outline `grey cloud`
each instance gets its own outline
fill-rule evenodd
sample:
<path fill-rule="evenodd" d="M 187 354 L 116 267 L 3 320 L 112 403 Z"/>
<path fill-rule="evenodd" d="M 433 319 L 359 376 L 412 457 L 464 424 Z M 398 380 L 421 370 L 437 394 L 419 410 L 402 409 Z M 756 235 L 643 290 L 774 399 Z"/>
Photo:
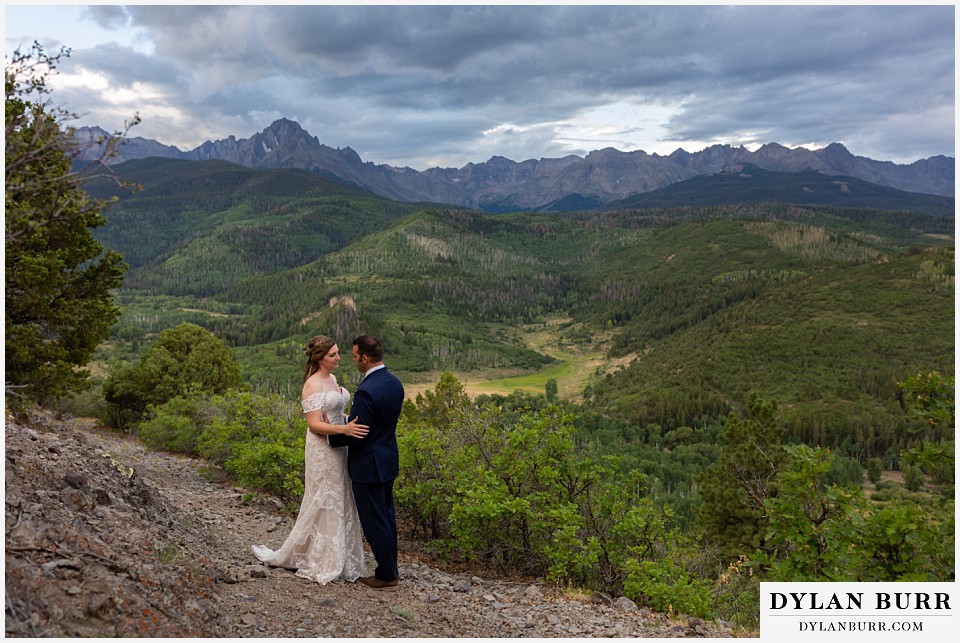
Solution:
<path fill-rule="evenodd" d="M 114 43 L 110 43 L 78 51 L 72 55 L 68 64 L 95 70 L 107 76 L 111 83 L 116 86 L 126 86 L 138 81 L 148 80 L 151 84 L 176 87 L 181 77 L 181 72 L 177 67 L 162 59 L 140 53 Z"/>
<path fill-rule="evenodd" d="M 130 17 L 125 7 L 117 5 L 90 5 L 84 8 L 86 12 L 96 24 L 108 29 L 117 29 L 126 27 L 130 22 Z"/>
<path fill-rule="evenodd" d="M 121 83 L 133 77 L 151 80 L 211 128 L 246 125 L 249 131 L 223 131 L 244 137 L 270 124 L 258 120 L 278 113 L 316 126 L 315 134 L 369 153 L 372 160 L 402 158 L 405 146 L 411 158 L 449 157 L 472 158 L 492 140 L 482 132 L 512 124 L 524 129 L 499 129 L 500 142 L 531 152 L 530 159 L 571 151 L 557 124 L 615 100 L 677 106 L 664 135 L 681 147 L 684 141 L 726 142 L 752 131 L 786 144 L 859 140 L 872 149 L 952 150 L 953 130 L 941 122 L 954 101 L 954 8 L 947 6 L 369 6 L 96 6 L 88 10 L 99 26 L 149 33 L 156 54 L 148 56 L 104 48 L 76 53 L 77 59 Z M 899 119 L 898 124 L 881 134 L 871 130 Z"/>

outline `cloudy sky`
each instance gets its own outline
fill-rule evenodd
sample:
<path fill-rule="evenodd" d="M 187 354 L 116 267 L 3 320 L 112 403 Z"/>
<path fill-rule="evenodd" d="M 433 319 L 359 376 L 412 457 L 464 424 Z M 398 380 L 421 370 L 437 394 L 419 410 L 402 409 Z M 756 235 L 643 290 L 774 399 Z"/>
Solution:
<path fill-rule="evenodd" d="M 130 133 L 188 150 L 208 140 L 249 137 L 283 116 L 296 121 L 327 146 L 354 148 L 365 161 L 416 168 L 458 167 L 499 155 L 518 161 L 586 153 L 607 147 L 667 155 L 680 147 L 692 153 L 714 144 L 758 146 L 770 142 L 815 149 L 837 141 L 857 155 L 904 164 L 939 154 L 955 157 L 955 7 L 950 3 L 922 6 L 832 5 L 533 5 L 369 6 L 357 5 L 5 5 L 5 56 L 38 40 L 50 54 L 64 45 L 72 50 L 52 83 L 54 102 L 81 116 L 77 123 L 117 130 L 137 112 L 143 121 Z"/>

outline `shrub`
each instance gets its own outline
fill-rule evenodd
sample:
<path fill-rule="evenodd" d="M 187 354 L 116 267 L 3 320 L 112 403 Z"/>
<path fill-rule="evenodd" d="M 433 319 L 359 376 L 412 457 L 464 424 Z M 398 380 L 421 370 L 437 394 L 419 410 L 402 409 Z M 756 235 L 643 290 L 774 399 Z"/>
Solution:
<path fill-rule="evenodd" d="M 185 323 L 173 328 L 162 331 L 156 342 L 145 351 L 136 366 L 121 366 L 111 374 L 104 387 L 105 399 L 118 409 L 118 418 L 126 411 L 139 418 L 149 405 L 159 406 L 174 398 L 201 394 L 217 395 L 242 386 L 240 369 L 229 347 L 208 331 L 194 324 Z"/>
<path fill-rule="evenodd" d="M 768 522 L 767 544 L 770 553 L 758 551 L 757 558 L 768 562 L 771 579 L 782 582 L 801 581 L 839 581 L 855 576 L 864 552 L 856 546 L 856 535 L 859 528 L 864 500 L 858 487 L 841 487 L 824 483 L 824 475 L 830 465 L 831 455 L 828 449 L 813 449 L 805 445 L 790 445 L 783 448 L 789 458 L 776 478 L 779 488 L 778 496 L 763 501 Z"/>
<path fill-rule="evenodd" d="M 627 596 L 659 612 L 678 613 L 709 619 L 714 618 L 711 606 L 712 585 L 709 581 L 693 578 L 680 566 L 669 560 L 641 560 L 629 559 L 627 563 L 627 576 L 624 589 Z"/>
<path fill-rule="evenodd" d="M 276 443 L 246 443 L 239 446 L 225 464 L 226 470 L 235 476 L 237 483 L 243 487 L 271 492 L 287 503 L 294 504 L 303 497 L 304 489 L 303 469 L 304 463 L 303 449 Z"/>
<path fill-rule="evenodd" d="M 275 443 L 300 449 L 300 462 L 298 470 L 302 475 L 303 465 L 303 447 L 307 428 L 305 421 L 294 404 L 278 396 L 272 395 L 266 396 L 246 391 L 232 391 L 224 395 L 211 398 L 211 406 L 216 410 L 211 416 L 197 444 L 199 454 L 222 468 L 246 445 Z"/>
<path fill-rule="evenodd" d="M 744 556 L 740 556 L 734 563 L 730 563 L 725 571 L 719 575 L 714 588 L 713 614 L 716 618 L 731 621 L 755 631 L 759 628 L 759 612 L 757 608 L 760 603 L 760 574 L 754 573 L 754 564 Z"/>
<path fill-rule="evenodd" d="M 396 490 L 398 511 L 413 519 L 415 529 L 433 537 L 433 548 L 514 570 L 545 576 L 552 581 L 614 591 L 622 589 L 629 562 L 656 561 L 679 534 L 669 528 L 670 512 L 641 497 L 647 486 L 643 474 L 617 475 L 616 457 L 594 461 L 580 451 L 573 439 L 574 418 L 557 406 L 501 409 L 494 401 L 485 401 L 479 408 L 464 394 L 462 384 L 446 374 L 433 392 L 421 395 L 406 411 L 397 430 L 401 449 L 401 471 Z M 687 564 L 678 554 L 671 572 Z"/>
<path fill-rule="evenodd" d="M 453 433 L 469 414 L 472 404 L 461 383 L 448 373 L 444 373 L 434 390 L 419 394 L 412 405 L 407 405 L 398 425 L 397 437 L 400 455 L 400 471 L 395 489 L 397 510 L 408 519 L 415 532 L 439 547 L 439 542 L 451 536 L 449 521 L 456 482 L 456 440 Z"/>
<path fill-rule="evenodd" d="M 304 451 L 307 426 L 297 404 L 275 395 L 266 396 L 246 391 L 231 391 L 224 395 L 210 397 L 198 396 L 176 397 L 161 405 L 147 407 L 147 417 L 137 426 L 137 434 L 146 443 L 155 448 L 201 456 L 217 467 L 234 476 L 238 484 L 247 488 L 273 493 L 290 505 L 299 502 L 303 495 Z"/>
<path fill-rule="evenodd" d="M 908 490 L 916 492 L 923 488 L 925 482 L 923 472 L 919 466 L 909 464 L 905 464 L 902 469 L 903 479 L 904 485 Z"/>
<path fill-rule="evenodd" d="M 136 434 L 147 446 L 172 452 L 198 455 L 198 441 L 209 419 L 210 412 L 207 400 L 199 397 L 176 397 L 159 406 L 148 405 L 145 419 L 136 426 Z"/>
<path fill-rule="evenodd" d="M 523 415 L 510 427 L 498 424 L 499 412 L 494 406 L 487 406 L 479 413 L 466 418 L 456 432 L 460 443 L 459 456 L 462 460 L 450 519 L 452 532 L 462 549 L 469 555 L 521 570 L 542 573 L 550 569 L 551 576 L 564 577 L 566 568 L 581 554 L 579 546 L 571 552 L 570 534 L 579 531 L 580 512 L 575 510 L 577 497 L 596 481 L 596 474 L 589 462 L 575 456 L 571 418 L 563 415 L 555 407 Z M 557 546 L 555 539 L 565 542 L 567 546 Z"/>
<path fill-rule="evenodd" d="M 829 467 L 823 476 L 823 484 L 843 487 L 844 486 L 854 486 L 858 487 L 862 485 L 863 477 L 863 469 L 859 462 L 856 460 L 833 453 L 829 461 Z"/>

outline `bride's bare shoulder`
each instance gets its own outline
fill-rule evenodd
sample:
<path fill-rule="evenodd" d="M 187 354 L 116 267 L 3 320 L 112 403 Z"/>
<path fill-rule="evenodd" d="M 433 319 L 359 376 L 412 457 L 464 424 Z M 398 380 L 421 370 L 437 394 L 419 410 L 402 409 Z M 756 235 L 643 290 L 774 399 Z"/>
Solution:
<path fill-rule="evenodd" d="M 305 400 L 318 393 L 322 392 L 321 384 L 318 377 L 312 376 L 305 380 L 301 390 L 301 399 Z"/>
<path fill-rule="evenodd" d="M 340 388 L 332 374 L 328 378 L 322 377 L 318 373 L 308 378 L 304 383 L 301 392 L 301 399 L 304 400 L 316 395 L 327 392 L 337 392 Z"/>

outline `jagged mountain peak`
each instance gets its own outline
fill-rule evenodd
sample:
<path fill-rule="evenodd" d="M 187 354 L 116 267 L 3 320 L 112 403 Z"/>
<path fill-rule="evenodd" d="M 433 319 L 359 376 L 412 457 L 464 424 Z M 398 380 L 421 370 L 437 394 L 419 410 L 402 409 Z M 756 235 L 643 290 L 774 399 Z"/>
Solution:
<path fill-rule="evenodd" d="M 824 150 L 826 152 L 841 153 L 853 156 L 844 145 L 838 142 L 834 142 L 829 144 Z"/>
<path fill-rule="evenodd" d="M 272 129 L 284 128 L 284 127 L 293 129 L 303 131 L 303 129 L 299 122 L 289 119 L 285 117 L 281 117 L 273 122 L 267 129 L 274 130 Z"/>
<path fill-rule="evenodd" d="M 298 122 L 283 118 L 275 121 L 263 131 L 259 135 L 271 137 L 279 141 L 290 139 L 307 139 L 319 145 L 319 139 L 305 131 Z"/>

